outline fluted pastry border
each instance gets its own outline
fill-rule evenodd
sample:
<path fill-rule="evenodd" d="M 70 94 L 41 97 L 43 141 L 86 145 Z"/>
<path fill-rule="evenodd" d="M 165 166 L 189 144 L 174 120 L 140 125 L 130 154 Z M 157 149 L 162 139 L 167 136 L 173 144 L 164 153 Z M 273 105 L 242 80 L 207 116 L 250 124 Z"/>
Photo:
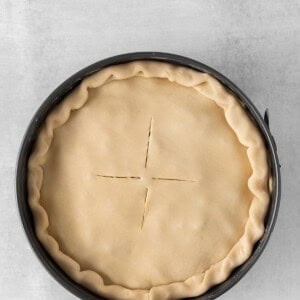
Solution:
<path fill-rule="evenodd" d="M 212 286 L 226 280 L 234 268 L 240 265 L 250 257 L 255 242 L 260 239 L 264 231 L 264 218 L 267 211 L 269 202 L 268 179 L 269 173 L 266 150 L 263 140 L 258 130 L 236 98 L 220 83 L 208 74 L 198 72 L 191 69 L 158 62 L 135 61 L 130 63 L 108 67 L 88 77 L 55 108 L 48 116 L 38 136 L 34 150 L 30 157 L 28 164 L 28 201 L 34 216 L 36 233 L 43 245 L 54 259 L 72 279 L 98 294 L 119 299 L 170 299 L 196 296 L 202 294 Z M 175 282 L 163 285 L 154 286 L 149 290 L 135 290 L 117 285 L 105 285 L 100 275 L 92 270 L 81 270 L 80 265 L 72 258 L 60 251 L 58 243 L 47 231 L 49 225 L 48 214 L 39 202 L 41 188 L 43 180 L 43 166 L 46 160 L 46 154 L 52 142 L 54 130 L 67 122 L 72 111 L 80 109 L 88 100 L 88 89 L 99 87 L 113 80 L 123 80 L 137 76 L 148 78 L 163 78 L 186 87 L 192 88 L 213 101 L 224 110 L 226 120 L 237 136 L 240 143 L 246 147 L 249 161 L 253 171 L 248 180 L 248 186 L 253 195 L 249 211 L 249 216 L 242 236 L 223 259 L 212 265 L 202 273 L 192 276 L 181 282 Z"/>

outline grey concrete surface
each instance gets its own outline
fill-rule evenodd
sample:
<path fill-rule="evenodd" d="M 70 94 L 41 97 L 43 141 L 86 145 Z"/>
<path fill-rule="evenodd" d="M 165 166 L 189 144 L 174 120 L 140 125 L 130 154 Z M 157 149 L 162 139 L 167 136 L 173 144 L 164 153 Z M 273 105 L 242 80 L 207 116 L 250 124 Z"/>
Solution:
<path fill-rule="evenodd" d="M 232 289 L 220 298 L 224 299 L 299 299 L 300 271 L 300 138 L 300 5 L 298 0 L 284 1 L 233 0 L 191 1 L 140 1 L 62 0 L 58 1 L 34 0 L 0 0 L 0 9 L 0 187 L 0 299 L 65 300 L 75 298 L 51 278 L 34 255 L 26 239 L 19 220 L 14 191 L 15 169 L 18 150 L 26 127 L 35 111 L 49 93 L 60 83 L 76 71 L 98 60 L 114 55 L 127 52 L 153 50 L 181 54 L 201 61 L 215 68 L 233 80 L 252 100 L 262 113 L 267 106 L 270 111 L 271 129 L 275 137 L 282 166 L 282 202 L 276 227 L 266 250 L 251 271 Z"/>

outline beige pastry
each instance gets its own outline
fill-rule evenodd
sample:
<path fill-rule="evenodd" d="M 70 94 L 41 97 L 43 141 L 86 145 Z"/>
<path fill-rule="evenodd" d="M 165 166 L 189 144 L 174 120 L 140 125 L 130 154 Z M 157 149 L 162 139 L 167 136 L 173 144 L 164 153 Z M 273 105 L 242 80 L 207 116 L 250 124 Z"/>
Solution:
<path fill-rule="evenodd" d="M 70 277 L 99 295 L 116 299 L 170 299 L 194 296 L 204 293 L 212 286 L 225 280 L 233 269 L 244 262 L 251 254 L 254 243 L 261 237 L 264 231 L 264 217 L 269 203 L 268 180 L 268 166 L 264 143 L 258 131 L 237 99 L 216 80 L 208 75 L 185 68 L 157 62 L 138 61 L 131 63 L 109 67 L 85 79 L 48 117 L 40 132 L 29 162 L 29 203 L 34 215 L 37 236 L 53 258 Z"/>

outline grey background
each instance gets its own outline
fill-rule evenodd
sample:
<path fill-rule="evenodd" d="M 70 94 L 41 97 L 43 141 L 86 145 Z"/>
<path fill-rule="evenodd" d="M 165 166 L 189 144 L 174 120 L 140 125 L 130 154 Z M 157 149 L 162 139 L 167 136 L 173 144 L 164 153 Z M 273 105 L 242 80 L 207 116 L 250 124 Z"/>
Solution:
<path fill-rule="evenodd" d="M 275 137 L 282 166 L 282 179 L 283 183 L 282 202 L 276 227 L 267 248 L 257 263 L 238 285 L 224 295 L 221 299 L 299 299 L 300 269 L 300 198 L 300 140 L 300 89 L 299 85 L 300 75 L 300 8 L 299 1 L 243 1 L 233 0 L 227 1 L 78 1 L 43 1 L 33 0 L 29 1 L 1 0 L 0 5 L 0 167 L 0 299 L 76 299 L 51 278 L 34 255 L 26 238 L 19 220 L 14 192 L 15 169 L 17 154 L 25 129 L 34 113 L 45 98 L 56 86 L 76 71 L 98 60 L 114 55 L 127 52 L 153 50 L 181 54 L 201 61 L 215 68 L 235 82 L 252 100 L 262 113 L 267 106 L 270 111 L 271 129 Z"/>

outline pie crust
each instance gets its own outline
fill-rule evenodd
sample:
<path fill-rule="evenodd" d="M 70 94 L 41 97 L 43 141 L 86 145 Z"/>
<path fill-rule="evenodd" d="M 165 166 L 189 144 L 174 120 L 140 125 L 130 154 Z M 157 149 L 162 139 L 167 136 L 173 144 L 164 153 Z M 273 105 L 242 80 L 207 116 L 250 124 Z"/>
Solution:
<path fill-rule="evenodd" d="M 264 217 L 268 208 L 269 198 L 268 182 L 269 174 L 265 145 L 259 132 L 238 100 L 215 79 L 208 75 L 191 69 L 158 62 L 138 61 L 130 63 L 108 67 L 88 77 L 50 113 L 41 129 L 28 164 L 28 200 L 34 216 L 37 237 L 52 257 L 71 278 L 95 293 L 109 298 L 122 299 L 170 299 L 196 296 L 204 293 L 212 286 L 226 280 L 233 269 L 247 260 L 251 254 L 254 244 L 264 233 Z"/>

